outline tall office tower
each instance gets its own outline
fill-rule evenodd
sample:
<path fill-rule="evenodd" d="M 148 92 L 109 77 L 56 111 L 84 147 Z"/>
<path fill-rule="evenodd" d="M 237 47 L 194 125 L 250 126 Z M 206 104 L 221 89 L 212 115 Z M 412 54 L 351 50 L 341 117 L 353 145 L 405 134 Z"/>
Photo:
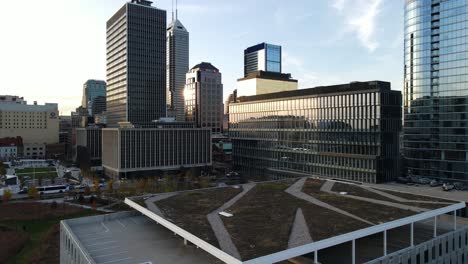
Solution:
<path fill-rule="evenodd" d="M 294 90 L 298 90 L 298 80 L 292 79 L 291 74 L 282 73 L 282 62 L 281 58 L 282 50 L 281 46 L 264 43 L 262 43 L 248 48 L 244 52 L 244 77 L 237 80 L 237 84 L 236 88 L 239 96 L 251 96 L 270 93 Z"/>
<path fill-rule="evenodd" d="M 223 91 L 222 76 L 218 69 L 210 63 L 203 62 L 193 67 L 187 74 L 187 78 L 184 92 L 186 121 L 195 123 L 200 128 L 212 128 L 212 133 L 221 133 L 223 124 Z"/>
<path fill-rule="evenodd" d="M 184 89 L 186 73 L 189 71 L 189 33 L 178 19 L 177 10 L 176 8 L 176 14 L 172 21 L 167 29 L 167 58 L 166 62 L 167 80 L 167 94 L 168 116 L 176 118 L 177 121 L 185 121 L 184 96 Z"/>
<path fill-rule="evenodd" d="M 251 73 L 261 71 L 281 73 L 282 71 L 282 59 L 281 61 L 282 51 L 281 46 L 264 43 L 263 43 L 247 48 L 244 52 L 244 77 L 246 77 Z"/>
<path fill-rule="evenodd" d="M 96 107 L 96 103 L 95 101 L 98 97 L 102 98 L 98 100 L 97 104 L 102 105 L 102 102 L 99 101 L 103 98 L 105 99 L 106 95 L 106 82 L 101 80 L 88 80 L 84 83 L 83 87 L 82 106 L 82 107 L 88 110 L 88 114 L 91 116 L 98 114 L 93 111 L 93 106 Z M 103 112 L 101 111 L 102 106 L 100 106 L 97 110 Z M 102 110 L 105 111 L 105 108 Z"/>
<path fill-rule="evenodd" d="M 447 0 L 443 1 L 435 0 L 416 1 L 406 0 L 405 9 L 405 73 L 404 96 L 404 155 L 406 159 L 408 175 L 434 178 L 446 181 L 463 181 L 468 184 L 468 53 L 468 33 L 466 28 L 468 17 L 467 0 Z"/>
<path fill-rule="evenodd" d="M 91 111 L 91 116 L 94 117 L 97 115 L 104 113 L 106 110 L 106 96 L 99 96 L 95 98 L 89 106 L 88 113 L 90 109 Z"/>
<path fill-rule="evenodd" d="M 152 121 L 166 116 L 166 26 L 166 11 L 151 6 L 152 2 L 143 0 L 133 0 L 129 3 L 126 3 L 120 10 L 107 21 L 107 111 L 108 115 L 107 119 L 109 127 L 117 127 L 120 122 L 129 122 L 138 127 L 149 125 Z"/>

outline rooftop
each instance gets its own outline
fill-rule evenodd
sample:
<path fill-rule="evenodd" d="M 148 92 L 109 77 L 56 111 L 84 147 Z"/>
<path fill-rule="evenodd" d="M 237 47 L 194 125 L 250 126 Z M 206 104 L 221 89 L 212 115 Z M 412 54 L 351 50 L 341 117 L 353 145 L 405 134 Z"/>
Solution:
<path fill-rule="evenodd" d="M 221 263 L 203 251 L 198 250 L 194 247 L 188 247 L 170 231 L 146 217 L 133 213 L 119 213 L 121 216 L 113 216 L 106 219 L 102 216 L 82 218 L 64 221 L 96 264 L 113 263 L 123 264 L 128 263 L 169 263 L 194 264 Z"/>
<path fill-rule="evenodd" d="M 204 70 L 212 70 L 218 72 L 219 70 L 214 66 L 210 63 L 208 62 L 202 62 L 192 67 L 191 70 L 199 69 Z"/>
<path fill-rule="evenodd" d="M 463 208 L 465 204 L 457 201 L 405 193 L 391 192 L 370 187 L 314 178 L 301 178 L 292 180 L 248 184 L 240 186 L 161 194 L 126 199 L 127 204 L 216 257 L 228 263 L 272 263 L 300 256 L 314 251 L 333 247 L 352 240 L 374 235 L 387 230 L 400 228 Z M 381 256 L 371 250 L 368 255 L 376 254 L 373 259 Z"/>
<path fill-rule="evenodd" d="M 392 85 L 388 82 L 378 81 L 371 81 L 367 82 L 352 82 L 347 84 L 343 84 L 327 86 L 321 86 L 313 88 L 302 89 L 290 91 L 286 91 L 259 95 L 238 97 L 236 103 L 250 102 L 254 101 L 269 100 L 293 97 L 310 96 L 326 94 L 336 94 L 356 92 L 366 90 L 374 90 L 391 91 L 390 86 Z M 393 91 L 396 92 L 402 92 L 398 91 Z"/>
<path fill-rule="evenodd" d="M 260 71 L 256 71 L 258 72 L 253 72 L 248 74 L 246 77 L 238 79 L 237 81 L 241 81 L 253 79 L 263 79 L 274 80 L 283 81 L 294 82 L 298 82 L 297 80 L 293 79 L 292 80 L 291 74 L 280 73 L 274 72 Z"/>

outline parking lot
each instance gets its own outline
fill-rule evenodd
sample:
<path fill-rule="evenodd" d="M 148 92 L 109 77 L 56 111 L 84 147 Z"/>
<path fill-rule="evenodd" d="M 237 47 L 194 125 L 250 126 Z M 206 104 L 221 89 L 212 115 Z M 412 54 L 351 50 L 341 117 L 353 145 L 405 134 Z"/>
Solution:
<path fill-rule="evenodd" d="M 193 246 L 185 246 L 182 239 L 175 236 L 169 231 L 148 218 L 143 216 L 133 216 L 102 222 L 97 222 L 81 225 L 71 226 L 72 230 L 97 264 L 127 264 L 150 263 L 154 264 L 161 263 L 191 263 L 195 264 L 200 263 L 219 263 L 205 252 Z"/>

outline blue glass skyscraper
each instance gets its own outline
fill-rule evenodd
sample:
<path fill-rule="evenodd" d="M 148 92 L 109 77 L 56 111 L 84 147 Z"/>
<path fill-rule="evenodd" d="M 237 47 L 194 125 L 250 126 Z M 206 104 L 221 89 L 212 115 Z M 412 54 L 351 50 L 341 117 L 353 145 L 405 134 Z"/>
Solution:
<path fill-rule="evenodd" d="M 405 73 L 404 96 L 404 155 L 406 159 L 408 175 L 440 179 L 446 181 L 463 181 L 468 184 L 468 66 L 468 0 L 406 0 L 405 7 Z"/>
<path fill-rule="evenodd" d="M 247 48 L 244 52 L 244 77 L 247 77 L 248 74 L 260 71 L 272 72 L 281 73 L 282 69 L 282 60 L 281 62 L 282 51 L 281 46 L 264 43 L 263 43 Z"/>

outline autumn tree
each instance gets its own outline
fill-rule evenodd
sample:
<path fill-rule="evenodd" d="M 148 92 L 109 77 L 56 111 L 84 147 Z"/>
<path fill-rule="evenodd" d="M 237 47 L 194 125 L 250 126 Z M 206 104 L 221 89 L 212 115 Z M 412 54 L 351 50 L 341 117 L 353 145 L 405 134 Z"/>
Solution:
<path fill-rule="evenodd" d="M 113 193 L 114 189 L 114 180 L 112 179 L 110 179 L 107 184 L 108 190 L 109 193 Z"/>
<path fill-rule="evenodd" d="M 5 189 L 3 195 L 3 197 L 2 198 L 4 203 L 6 203 L 11 200 L 12 196 L 12 191 L 8 189 Z"/>
<path fill-rule="evenodd" d="M 40 195 L 36 187 L 34 186 L 32 186 L 32 187 L 28 189 L 28 197 L 35 199 L 38 199 Z"/>

